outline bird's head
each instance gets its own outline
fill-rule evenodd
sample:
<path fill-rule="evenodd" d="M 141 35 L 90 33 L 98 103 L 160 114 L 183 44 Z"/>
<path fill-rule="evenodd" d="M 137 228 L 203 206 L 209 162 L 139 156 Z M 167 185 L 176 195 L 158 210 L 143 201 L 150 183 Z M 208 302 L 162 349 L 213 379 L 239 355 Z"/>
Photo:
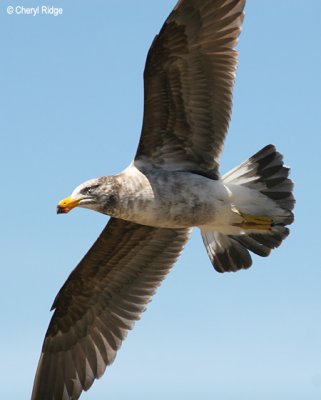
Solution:
<path fill-rule="evenodd" d="M 75 188 L 71 195 L 60 201 L 57 206 L 57 214 L 67 213 L 76 207 L 88 208 L 96 211 L 105 213 L 110 215 L 111 210 L 114 208 L 118 198 L 117 191 L 117 186 L 112 178 L 106 177 L 102 178 L 98 178 L 87 181 Z"/>

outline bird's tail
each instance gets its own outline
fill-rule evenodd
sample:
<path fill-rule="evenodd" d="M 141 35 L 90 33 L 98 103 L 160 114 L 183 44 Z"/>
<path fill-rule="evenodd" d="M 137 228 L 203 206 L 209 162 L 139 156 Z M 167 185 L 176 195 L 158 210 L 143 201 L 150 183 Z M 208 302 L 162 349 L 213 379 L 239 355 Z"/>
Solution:
<path fill-rule="evenodd" d="M 289 168 L 284 166 L 282 156 L 273 145 L 268 145 L 246 161 L 223 176 L 222 181 L 231 192 L 232 203 L 235 207 L 235 212 L 241 217 L 241 222 L 236 224 L 240 229 L 240 234 L 230 235 L 214 231 L 202 231 L 202 237 L 208 253 L 214 267 L 219 272 L 235 271 L 252 266 L 250 251 L 264 257 L 269 255 L 272 249 L 277 248 L 289 234 L 289 229 L 285 226 L 292 223 L 294 219 L 292 211 L 295 202 L 292 192 L 294 183 L 288 178 Z"/>

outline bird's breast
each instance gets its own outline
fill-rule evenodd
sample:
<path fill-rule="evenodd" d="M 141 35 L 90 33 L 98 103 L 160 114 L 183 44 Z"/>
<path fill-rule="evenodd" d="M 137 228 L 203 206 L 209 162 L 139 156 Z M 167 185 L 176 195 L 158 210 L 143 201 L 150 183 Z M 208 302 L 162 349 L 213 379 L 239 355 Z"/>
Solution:
<path fill-rule="evenodd" d="M 125 174 L 122 178 L 121 189 L 119 195 L 120 202 L 119 213 L 116 217 L 145 225 L 167 228 L 183 228 L 203 225 L 215 217 L 217 211 L 222 209 L 228 202 L 228 194 L 223 184 L 219 181 L 212 180 L 202 176 L 187 172 L 154 171 L 140 171 L 136 170 Z"/>

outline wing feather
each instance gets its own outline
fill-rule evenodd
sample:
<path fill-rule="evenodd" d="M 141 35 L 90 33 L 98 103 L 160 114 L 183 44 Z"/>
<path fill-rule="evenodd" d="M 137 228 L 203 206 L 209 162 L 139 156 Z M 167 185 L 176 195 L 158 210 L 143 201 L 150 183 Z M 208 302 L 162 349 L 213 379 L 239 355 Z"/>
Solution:
<path fill-rule="evenodd" d="M 210 176 L 216 177 L 218 173 L 218 159 L 227 131 L 231 113 L 232 101 L 232 92 L 237 62 L 237 53 L 235 49 L 242 25 L 245 0 L 180 0 L 165 22 L 160 32 L 154 40 L 148 54 L 144 74 L 144 114 L 142 132 L 135 160 L 138 168 L 147 163 L 171 170 L 189 170 L 206 172 Z"/>
<path fill-rule="evenodd" d="M 78 399 L 82 391 L 88 389 L 96 378 L 100 377 L 104 372 L 106 367 L 112 363 L 128 331 L 140 317 L 156 290 L 171 268 L 189 237 L 189 230 L 185 229 L 176 230 L 153 228 L 111 218 L 109 222 L 95 243 L 69 277 L 58 294 L 52 306 L 55 310 L 45 338 L 33 389 L 32 400 Z"/>

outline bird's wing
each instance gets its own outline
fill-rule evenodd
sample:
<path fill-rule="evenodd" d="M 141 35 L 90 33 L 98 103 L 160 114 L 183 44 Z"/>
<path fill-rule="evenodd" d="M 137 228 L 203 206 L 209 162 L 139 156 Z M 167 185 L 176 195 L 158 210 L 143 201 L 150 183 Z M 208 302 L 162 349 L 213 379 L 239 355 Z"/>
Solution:
<path fill-rule="evenodd" d="M 32 400 L 63 400 L 78 399 L 82 391 L 89 389 L 95 378 L 99 378 L 104 373 L 106 366 L 112 363 L 120 346 L 128 331 L 140 317 L 147 304 L 181 252 L 189 236 L 190 230 L 184 229 L 177 230 L 153 228 L 112 218 L 95 243 L 69 277 L 58 294 L 53 305 L 55 311 L 46 334 L 34 384 Z"/>
<path fill-rule="evenodd" d="M 180 0 L 165 22 L 160 32 L 155 38 L 148 54 L 144 74 L 144 114 L 142 132 L 135 160 L 137 166 L 148 163 L 172 170 L 181 169 L 198 171 L 216 175 L 218 167 L 218 160 L 228 128 L 232 104 L 232 91 L 237 63 L 237 52 L 235 48 L 241 29 L 245 0 Z"/>

